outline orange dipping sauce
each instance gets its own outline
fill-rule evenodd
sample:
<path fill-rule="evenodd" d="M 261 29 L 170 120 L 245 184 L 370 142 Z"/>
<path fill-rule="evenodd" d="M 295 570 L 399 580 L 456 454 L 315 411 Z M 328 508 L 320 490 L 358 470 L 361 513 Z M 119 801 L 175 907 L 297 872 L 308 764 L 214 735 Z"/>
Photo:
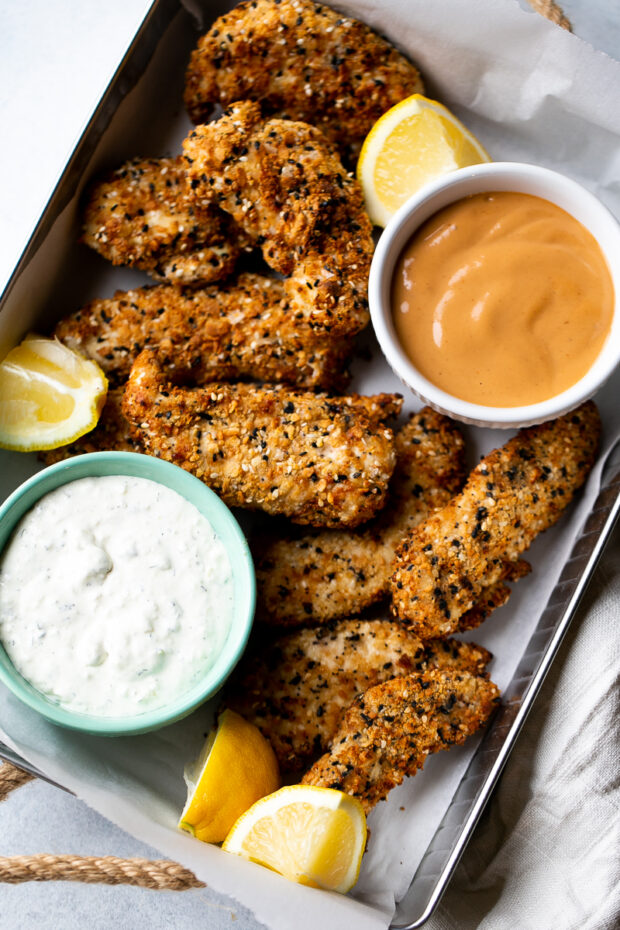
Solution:
<path fill-rule="evenodd" d="M 491 192 L 466 197 L 437 212 L 418 229 L 397 260 L 392 289 L 392 315 L 399 342 L 417 369 L 436 386 L 463 400 L 493 408 L 532 405 L 561 393 L 583 377 L 598 356 L 610 330 L 614 309 L 614 289 L 607 263 L 593 236 L 567 212 L 540 197 L 514 192 Z"/>

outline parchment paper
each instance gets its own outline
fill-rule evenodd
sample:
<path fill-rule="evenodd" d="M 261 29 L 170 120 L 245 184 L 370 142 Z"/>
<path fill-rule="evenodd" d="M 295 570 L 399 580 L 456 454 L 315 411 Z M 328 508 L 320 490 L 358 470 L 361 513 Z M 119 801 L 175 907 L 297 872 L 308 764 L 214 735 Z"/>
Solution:
<path fill-rule="evenodd" d="M 358 885 L 350 898 L 289 884 L 276 875 L 181 834 L 174 828 L 186 794 L 181 769 L 197 752 L 210 725 L 213 707 L 207 706 L 183 722 L 153 734 L 123 739 L 104 739 L 72 733 L 46 723 L 0 686 L 0 737 L 29 760 L 121 827 L 187 866 L 213 888 L 237 898 L 271 928 L 376 928 L 388 926 L 395 903 L 404 893 L 475 749 L 475 742 L 429 759 L 423 771 L 400 787 L 370 815 L 371 838 Z M 620 217 L 620 64 L 509 0 L 387 0 L 381 4 L 360 0 L 337 5 L 380 30 L 417 62 L 426 80 L 428 93 L 444 101 L 470 126 L 496 160 L 523 160 L 553 167 L 582 181 Z M 189 31 L 187 19 L 176 21 L 140 87 L 127 100 L 94 157 L 92 170 L 136 154 L 165 154 L 176 150 L 189 125 L 178 102 Z M 495 654 L 490 674 L 502 689 L 510 679 L 597 490 L 603 455 L 583 494 L 559 525 L 535 542 L 527 558 L 535 565 L 531 576 L 515 586 L 509 603 L 470 636 Z M 138 272 L 115 271 L 73 244 L 78 221 L 75 200 L 59 219 L 42 254 L 28 271 L 30 277 L 43 272 L 57 283 L 41 319 L 49 321 L 94 296 L 110 295 L 114 289 L 144 283 Z M 353 389 L 368 392 L 401 389 L 368 336 L 374 357 L 356 364 Z M 604 422 L 604 452 L 620 434 L 620 373 L 616 373 L 597 398 Z M 33 458 L 4 454 L 0 462 L 0 490 L 3 495 L 39 466 Z M 470 461 L 509 438 L 505 432 L 468 429 Z M 147 121 L 143 96 L 157 88 L 159 121 Z M 36 296 L 29 311 L 33 320 L 44 297 Z M 406 399 L 407 410 L 418 406 L 411 397 Z M 166 76 L 157 76 L 165 60 Z"/>

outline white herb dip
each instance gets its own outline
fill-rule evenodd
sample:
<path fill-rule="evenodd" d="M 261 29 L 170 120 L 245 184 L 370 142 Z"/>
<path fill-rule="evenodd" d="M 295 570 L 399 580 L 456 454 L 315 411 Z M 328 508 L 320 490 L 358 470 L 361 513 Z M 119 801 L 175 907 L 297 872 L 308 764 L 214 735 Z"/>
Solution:
<path fill-rule="evenodd" d="M 19 523 L 0 561 L 0 639 L 17 670 L 41 692 L 69 710 L 104 716 L 128 716 L 163 706 L 189 690 L 213 664 L 226 639 L 233 617 L 233 579 L 227 552 L 206 518 L 179 494 L 150 480 L 112 475 L 73 481 L 44 496 Z"/>

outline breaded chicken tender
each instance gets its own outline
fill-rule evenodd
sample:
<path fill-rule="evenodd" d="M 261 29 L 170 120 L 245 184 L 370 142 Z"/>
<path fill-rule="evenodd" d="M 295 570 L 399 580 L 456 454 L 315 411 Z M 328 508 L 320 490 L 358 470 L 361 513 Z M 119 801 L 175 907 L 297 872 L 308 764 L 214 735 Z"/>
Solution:
<path fill-rule="evenodd" d="M 197 384 L 209 381 L 253 379 L 296 384 L 303 387 L 329 389 L 342 388 L 345 383 L 350 346 L 345 340 L 298 330 L 286 302 L 281 280 L 245 273 L 229 283 L 191 290 L 168 284 L 117 292 L 112 299 L 94 301 L 58 324 L 54 334 L 69 347 L 95 360 L 113 384 L 121 384 L 128 378 L 133 361 L 146 345 L 156 349 L 161 363 L 170 374 L 187 372 Z"/>
<path fill-rule="evenodd" d="M 348 159 L 356 156 L 363 140 L 379 116 L 399 101 L 414 93 L 424 93 L 424 88 L 418 71 L 408 60 L 367 26 L 328 7 L 305 0 L 255 0 L 242 3 L 216 21 L 192 54 L 186 77 L 185 104 L 194 123 L 205 122 L 216 103 L 225 106 L 242 99 L 259 100 L 266 114 L 316 124 Z"/>
<path fill-rule="evenodd" d="M 588 402 L 571 413 L 552 421 L 522 431 L 503 446 L 484 458 L 471 474 L 462 492 L 410 533 L 398 550 L 391 586 L 394 614 L 423 639 L 448 635 L 458 627 L 460 617 L 474 605 L 483 591 L 503 577 L 507 563 L 516 562 L 537 535 L 555 523 L 585 480 L 596 458 L 600 433 L 600 418 L 594 403 Z"/>
<path fill-rule="evenodd" d="M 531 570 L 531 566 L 527 561 L 520 559 L 513 563 L 505 563 L 503 567 L 500 580 L 495 582 L 483 590 L 473 607 L 466 611 L 459 617 L 455 632 L 464 632 L 478 627 L 497 609 L 507 602 L 512 591 L 505 582 L 515 582 L 527 576 Z"/>
<path fill-rule="evenodd" d="M 357 698 L 343 716 L 332 741 L 331 750 L 321 757 L 303 777 L 302 783 L 338 789 L 357 797 L 367 813 L 407 776 L 413 775 L 423 766 L 428 754 L 460 744 L 485 725 L 499 700 L 499 689 L 490 681 L 461 670 L 437 668 L 422 673 L 395 678 L 370 688 Z"/>
<path fill-rule="evenodd" d="M 122 389 L 112 389 L 108 391 L 107 398 L 98 422 L 94 429 L 68 445 L 39 453 L 39 457 L 47 465 L 63 460 L 72 456 L 102 451 L 127 451 L 140 453 L 144 451 L 140 443 L 132 434 L 130 426 L 121 409 L 123 393 Z"/>
<path fill-rule="evenodd" d="M 288 278 L 284 283 L 292 311 L 299 321 L 334 335 L 352 335 L 368 323 L 367 283 L 374 245 L 371 225 L 364 207 L 363 192 L 355 179 L 344 170 L 336 152 L 316 128 L 300 122 L 262 119 L 258 104 L 243 101 L 230 107 L 221 118 L 209 124 L 197 126 L 183 143 L 192 195 L 200 209 L 216 205 L 231 215 L 253 244 L 260 246 L 267 265 Z"/>
<path fill-rule="evenodd" d="M 337 154 L 317 129 L 305 123 L 263 118 L 258 105 L 247 100 L 233 104 L 218 120 L 195 128 L 183 142 L 187 173 L 194 203 L 209 209 L 215 202 L 236 220 L 253 242 L 260 244 L 265 259 L 274 270 L 286 275 L 291 274 L 296 264 L 321 236 L 325 225 L 340 208 L 359 205 L 358 186 L 344 168 Z"/>
<path fill-rule="evenodd" d="M 115 265 L 133 266 L 148 272 L 153 278 L 179 284 L 204 284 L 225 278 L 231 273 L 239 255 L 242 242 L 228 217 L 213 206 L 201 206 L 188 197 L 183 157 L 137 159 L 126 163 L 92 187 L 85 211 L 83 241 Z"/>
<path fill-rule="evenodd" d="M 486 650 L 472 644 L 448 640 L 429 643 L 427 651 L 416 636 L 406 631 L 397 622 L 388 620 L 346 620 L 314 630 L 304 629 L 276 640 L 257 655 L 249 654 L 227 688 L 225 704 L 258 726 L 274 748 L 282 771 L 298 771 L 327 748 L 337 730 L 343 713 L 355 697 L 374 685 L 394 677 L 432 667 L 464 669 L 481 676 L 492 656 Z"/>
<path fill-rule="evenodd" d="M 325 530 L 321 532 L 271 541 L 258 537 L 254 546 L 257 574 L 258 613 L 261 620 L 276 625 L 298 625 L 307 622 L 325 622 L 335 618 L 355 615 L 387 594 L 396 548 L 408 531 L 449 500 L 461 487 L 465 476 L 464 443 L 461 432 L 450 419 L 425 407 L 421 412 L 411 415 L 408 423 L 395 433 L 396 467 L 391 481 L 387 506 L 373 522 L 356 531 Z"/>
<path fill-rule="evenodd" d="M 154 351 L 146 349 L 138 356 L 126 387 L 123 402 L 124 413 L 147 452 L 177 464 L 199 477 L 221 496 L 228 505 L 262 510 L 268 513 L 287 516 L 295 522 L 317 526 L 355 526 L 373 516 L 383 506 L 395 460 L 393 434 L 383 421 L 398 414 L 403 400 L 398 394 L 332 397 L 271 385 L 213 383 L 195 389 L 173 386 L 159 365 Z"/>

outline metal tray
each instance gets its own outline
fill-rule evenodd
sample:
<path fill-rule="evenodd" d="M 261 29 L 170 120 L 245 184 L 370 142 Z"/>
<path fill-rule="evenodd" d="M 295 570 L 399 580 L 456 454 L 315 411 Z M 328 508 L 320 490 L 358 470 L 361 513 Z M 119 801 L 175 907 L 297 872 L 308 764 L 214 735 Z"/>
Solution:
<path fill-rule="evenodd" d="M 502 704 L 479 746 L 417 870 L 407 893 L 398 905 L 392 926 L 396 930 L 411 930 L 424 924 L 437 905 L 471 836 L 480 815 L 489 798 L 577 608 L 620 512 L 620 445 L 610 455 L 603 475 L 600 492 L 569 557 L 510 683 L 504 691 Z M 150 9 L 74 152 L 2 296 L 0 313 L 18 300 L 21 274 L 35 258 L 40 247 L 49 235 L 81 183 L 86 168 L 114 113 L 149 64 L 162 35 L 180 9 L 179 0 L 154 0 Z M 66 789 L 0 742 L 0 757 L 60 788 Z M 215 2 L 212 12 L 217 15 L 232 4 Z"/>
<path fill-rule="evenodd" d="M 497 781 L 577 609 L 620 514 L 620 446 L 616 446 L 607 463 L 599 494 L 567 561 L 512 680 L 503 695 L 502 704 L 477 750 L 415 875 L 407 893 L 398 906 L 391 926 L 396 930 L 412 930 L 423 925 L 433 912 L 445 890 Z M 0 757 L 59 788 L 66 789 L 0 742 Z"/>

